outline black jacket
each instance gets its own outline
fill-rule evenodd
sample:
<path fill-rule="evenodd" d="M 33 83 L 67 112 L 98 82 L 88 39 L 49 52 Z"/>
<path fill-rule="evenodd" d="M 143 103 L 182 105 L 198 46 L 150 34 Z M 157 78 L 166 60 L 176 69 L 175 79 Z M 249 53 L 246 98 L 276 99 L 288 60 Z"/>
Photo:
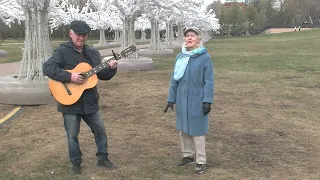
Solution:
<path fill-rule="evenodd" d="M 70 40 L 66 43 L 61 45 L 57 48 L 53 54 L 43 65 L 43 71 L 45 75 L 54 80 L 69 83 L 71 80 L 71 73 L 64 70 L 71 70 L 75 68 L 80 62 L 85 62 L 89 64 L 93 67 L 97 66 L 101 63 L 101 59 L 99 51 L 91 48 L 85 44 L 83 53 L 81 53 L 75 49 L 74 43 Z M 81 97 L 75 104 L 67 106 L 63 105 L 58 102 L 58 111 L 63 113 L 82 114 L 90 114 L 95 112 L 99 110 L 98 99 L 99 101 L 99 96 L 96 85 L 94 88 L 88 89 L 84 91 Z M 96 74 L 100 80 L 109 80 L 116 74 L 117 70 L 107 68 Z"/>

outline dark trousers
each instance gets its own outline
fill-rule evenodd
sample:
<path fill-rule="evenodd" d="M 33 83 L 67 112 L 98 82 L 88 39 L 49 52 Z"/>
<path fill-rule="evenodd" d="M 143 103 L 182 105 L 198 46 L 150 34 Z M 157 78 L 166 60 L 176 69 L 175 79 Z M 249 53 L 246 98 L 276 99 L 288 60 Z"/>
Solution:
<path fill-rule="evenodd" d="M 63 113 L 64 122 L 64 126 L 67 134 L 68 142 L 69 154 L 70 160 L 72 164 L 81 164 L 82 162 L 82 157 L 81 159 L 82 154 L 79 143 L 78 139 L 78 135 L 80 130 L 80 122 L 82 118 L 90 128 L 94 135 L 97 148 L 97 152 L 96 155 L 100 158 L 106 158 L 108 157 L 107 146 L 107 136 L 105 130 L 104 122 L 101 120 L 100 116 L 99 111 L 91 114 L 67 114 Z"/>

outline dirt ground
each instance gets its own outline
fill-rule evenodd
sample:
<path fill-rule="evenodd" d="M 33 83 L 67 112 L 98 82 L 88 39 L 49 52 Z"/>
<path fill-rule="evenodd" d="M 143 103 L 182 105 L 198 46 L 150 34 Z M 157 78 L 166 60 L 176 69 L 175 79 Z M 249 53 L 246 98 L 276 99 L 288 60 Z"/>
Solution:
<path fill-rule="evenodd" d="M 307 108 L 302 104 L 278 101 L 268 96 L 270 92 L 259 85 L 249 84 L 244 85 L 238 82 L 239 73 L 223 73 L 219 72 L 216 90 L 216 101 L 210 116 L 210 129 L 207 140 L 208 170 L 200 179 L 211 179 L 215 177 L 222 179 L 304 179 L 316 179 L 319 174 L 320 151 L 319 142 L 319 127 L 312 122 L 317 116 L 313 109 Z M 127 73 L 119 73 L 111 82 L 103 82 L 99 83 L 101 113 L 107 129 L 110 157 L 119 167 L 119 170 L 108 171 L 96 168 L 95 147 L 93 136 L 86 125 L 82 123 L 79 139 L 83 153 L 83 172 L 80 179 L 194 179 L 198 177 L 192 172 L 193 165 L 185 168 L 176 168 L 175 163 L 181 158 L 179 138 L 175 128 L 174 111 L 164 114 L 162 111 L 165 105 L 170 71 L 151 71 L 149 72 Z M 0 129 L 1 141 L 0 153 L 2 165 L 0 165 L 4 177 L 22 177 L 26 175 L 31 178 L 63 179 L 68 177 L 68 168 L 70 164 L 68 159 L 67 146 L 61 115 L 57 113 L 55 105 L 27 107 L 21 116 Z M 247 74 L 244 78 L 254 77 L 256 74 Z M 253 93 L 248 99 L 247 93 Z"/>
<path fill-rule="evenodd" d="M 15 107 L 18 107 L 16 106 L 10 105 L 6 105 L 0 104 L 0 119 L 4 118 L 7 114 L 11 112 Z"/>
<path fill-rule="evenodd" d="M 70 166 L 66 136 L 61 115 L 57 111 L 55 105 L 51 105 L 27 107 L 18 118 L 0 127 L 0 179 L 89 179 L 149 180 L 153 179 L 174 180 L 181 179 L 192 180 L 196 179 L 213 180 L 318 180 L 320 176 L 320 125 L 319 121 L 320 73 L 319 52 L 320 46 L 318 42 L 320 31 L 313 32 L 303 31 L 298 37 L 297 33 L 273 35 L 262 37 L 216 39 L 206 44 L 214 60 L 215 70 L 215 101 L 210 115 L 209 132 L 206 137 L 206 143 L 208 170 L 201 176 L 193 173 L 194 165 L 180 168 L 176 166 L 176 162 L 181 159 L 181 153 L 179 137 L 175 127 L 175 112 L 163 113 L 168 93 L 169 81 L 175 58 L 155 59 L 156 70 L 136 72 L 120 72 L 110 81 L 100 82 L 98 86 L 100 97 L 100 111 L 107 130 L 110 159 L 120 167 L 113 171 L 96 168 L 96 151 L 94 139 L 86 124 L 82 123 L 79 139 L 83 155 L 82 176 L 71 178 L 68 173 Z"/>

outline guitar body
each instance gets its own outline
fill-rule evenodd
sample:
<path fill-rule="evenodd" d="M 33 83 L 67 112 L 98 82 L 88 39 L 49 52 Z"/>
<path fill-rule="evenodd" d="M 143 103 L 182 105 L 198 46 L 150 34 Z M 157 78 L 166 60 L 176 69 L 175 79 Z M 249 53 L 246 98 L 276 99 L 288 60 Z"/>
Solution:
<path fill-rule="evenodd" d="M 131 54 L 137 51 L 137 48 L 133 45 L 130 46 L 125 48 L 121 51 L 122 52 L 115 54 L 112 49 L 112 51 L 114 58 L 109 59 L 94 67 L 92 67 L 87 63 L 79 63 L 74 69 L 70 70 L 65 70 L 71 73 L 75 72 L 78 73 L 82 73 L 86 80 L 83 84 L 78 85 L 73 83 L 64 83 L 50 79 L 49 80 L 49 88 L 52 94 L 56 100 L 60 103 L 64 105 L 71 105 L 77 102 L 82 95 L 85 90 L 88 89 L 92 88 L 96 86 L 98 82 L 98 78 L 96 74 L 105 68 L 109 67 L 108 61 L 113 60 L 118 60 L 122 58 L 127 57 Z"/>
<path fill-rule="evenodd" d="M 84 90 L 92 88 L 96 86 L 98 82 L 98 78 L 96 74 L 95 74 L 91 76 L 84 82 L 85 83 L 79 85 L 72 83 L 65 83 L 65 84 L 70 91 L 72 95 L 69 95 L 63 83 L 50 79 L 49 80 L 49 88 L 52 94 L 56 100 L 60 103 L 64 105 L 71 105 L 78 101 L 84 91 Z M 71 73 L 75 72 L 80 73 L 86 72 L 93 68 L 87 63 L 79 63 L 74 69 L 70 70 L 65 70 Z"/>

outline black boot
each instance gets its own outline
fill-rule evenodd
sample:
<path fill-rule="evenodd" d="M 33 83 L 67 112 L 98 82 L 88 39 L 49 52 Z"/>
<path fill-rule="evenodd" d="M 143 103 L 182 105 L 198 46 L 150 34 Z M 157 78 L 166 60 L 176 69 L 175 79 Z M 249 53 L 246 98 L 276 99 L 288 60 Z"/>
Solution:
<path fill-rule="evenodd" d="M 192 157 L 184 157 L 181 159 L 182 160 L 177 163 L 178 166 L 184 166 L 190 164 L 192 164 L 194 162 L 194 158 Z"/>
<path fill-rule="evenodd" d="M 73 164 L 72 168 L 70 170 L 70 175 L 74 175 L 81 174 L 81 165 L 79 164 Z"/>
<path fill-rule="evenodd" d="M 195 171 L 195 173 L 202 174 L 206 169 L 206 164 L 196 164 Z"/>
<path fill-rule="evenodd" d="M 99 158 L 97 162 L 97 166 L 102 167 L 104 167 L 112 169 L 116 169 L 118 167 L 115 165 L 106 157 L 107 158 Z"/>

